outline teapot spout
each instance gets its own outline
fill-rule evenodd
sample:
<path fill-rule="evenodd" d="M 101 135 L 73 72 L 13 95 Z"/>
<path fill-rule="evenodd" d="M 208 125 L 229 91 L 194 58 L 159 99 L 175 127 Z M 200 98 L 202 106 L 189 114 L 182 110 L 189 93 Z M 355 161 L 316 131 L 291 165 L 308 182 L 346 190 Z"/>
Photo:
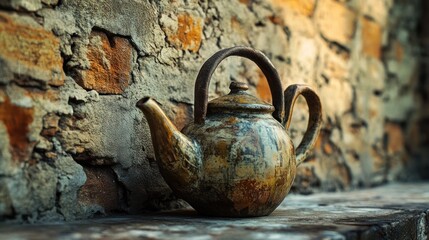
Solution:
<path fill-rule="evenodd" d="M 136 105 L 144 114 L 148 122 L 156 159 L 162 175 L 168 184 L 179 196 L 187 194 L 195 188 L 199 178 L 199 172 L 201 160 L 201 149 L 199 144 L 195 141 L 182 134 L 167 117 L 156 102 L 151 97 L 145 97 L 138 101 Z"/>

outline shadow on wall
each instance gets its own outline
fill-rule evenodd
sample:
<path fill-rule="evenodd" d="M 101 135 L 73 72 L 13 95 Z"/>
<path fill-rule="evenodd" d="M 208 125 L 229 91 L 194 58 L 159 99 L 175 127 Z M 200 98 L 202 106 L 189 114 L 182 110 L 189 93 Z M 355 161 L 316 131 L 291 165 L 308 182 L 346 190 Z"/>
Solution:
<path fill-rule="evenodd" d="M 421 49 L 421 67 L 419 83 L 417 87 L 417 92 L 416 97 L 420 106 L 414 115 L 415 115 L 416 120 L 410 128 L 408 142 L 407 140 L 407 145 L 412 157 L 416 159 L 415 164 L 415 170 L 423 179 L 429 179 L 429 23 L 429 16 L 427 13 L 429 10 L 429 1 L 421 1 L 422 6 L 421 11 L 422 13 L 418 31 Z"/>

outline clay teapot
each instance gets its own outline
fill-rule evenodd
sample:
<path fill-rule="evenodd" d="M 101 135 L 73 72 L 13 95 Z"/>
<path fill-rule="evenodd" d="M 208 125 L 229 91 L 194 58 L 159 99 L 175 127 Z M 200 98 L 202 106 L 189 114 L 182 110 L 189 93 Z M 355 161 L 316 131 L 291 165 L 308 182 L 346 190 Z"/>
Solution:
<path fill-rule="evenodd" d="M 262 53 L 246 47 L 235 47 L 219 51 L 204 63 L 196 79 L 194 99 L 194 121 L 188 125 L 180 132 L 166 116 L 156 102 L 148 96 L 137 102 L 136 106 L 142 110 L 148 121 L 157 162 L 162 176 L 178 198 L 182 198 L 201 214 L 213 216 L 232 217 L 248 217 L 269 215 L 283 200 L 289 191 L 296 174 L 296 168 L 305 158 L 317 138 L 321 124 L 321 104 L 318 95 L 306 85 L 291 85 L 283 92 L 278 73 L 267 57 Z M 247 93 L 248 85 L 233 81 L 230 86 L 231 92 L 227 95 L 220 97 L 208 102 L 208 89 L 211 76 L 221 61 L 230 56 L 240 56 L 250 59 L 259 66 L 267 78 L 271 91 L 273 105 L 268 104 Z M 287 133 L 291 119 L 294 103 L 299 95 L 305 96 L 309 109 L 309 118 L 308 127 L 302 141 L 296 149 Z"/>

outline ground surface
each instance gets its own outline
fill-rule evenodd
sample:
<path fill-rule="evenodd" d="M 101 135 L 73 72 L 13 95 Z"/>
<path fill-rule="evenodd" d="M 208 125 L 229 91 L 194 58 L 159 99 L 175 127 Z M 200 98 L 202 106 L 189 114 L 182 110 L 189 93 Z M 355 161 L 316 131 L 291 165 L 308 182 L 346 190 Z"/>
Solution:
<path fill-rule="evenodd" d="M 408 183 L 406 184 L 392 184 L 385 186 L 371 189 L 338 193 L 323 193 L 306 196 L 296 195 L 289 195 L 278 209 L 271 215 L 266 217 L 243 219 L 208 218 L 197 215 L 193 210 L 175 211 L 135 216 L 115 216 L 79 221 L 60 223 L 49 223 L 30 225 L 5 224 L 0 225 L 0 239 L 188 239 L 192 240 L 215 239 L 359 239 L 428 239 L 429 217 L 429 183 Z"/>

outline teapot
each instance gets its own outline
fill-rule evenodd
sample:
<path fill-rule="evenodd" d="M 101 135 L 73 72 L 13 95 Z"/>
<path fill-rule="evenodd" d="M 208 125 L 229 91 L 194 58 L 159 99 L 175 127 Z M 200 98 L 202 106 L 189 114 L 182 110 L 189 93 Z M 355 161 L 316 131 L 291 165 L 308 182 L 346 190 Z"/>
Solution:
<path fill-rule="evenodd" d="M 296 174 L 296 167 L 305 160 L 319 133 L 321 125 L 321 104 L 318 95 L 307 85 L 298 84 L 290 85 L 284 93 L 278 73 L 268 58 L 262 53 L 247 47 L 234 47 L 218 51 L 204 63 L 197 76 L 194 92 L 194 120 L 180 131 L 172 123 L 153 99 L 145 96 L 135 104 L 144 114 L 148 122 L 156 159 L 161 174 L 176 196 L 186 201 L 199 213 L 203 215 L 223 217 L 252 217 L 270 215 L 284 199 L 290 190 Z M 252 60 L 262 70 L 269 84 L 272 97 L 272 106 L 247 93 L 248 86 L 244 83 L 232 82 L 230 86 L 230 94 L 208 101 L 208 90 L 211 77 L 220 62 L 230 56 L 239 56 Z M 309 119 L 307 129 L 300 144 L 296 149 L 287 133 L 291 120 L 294 104 L 300 94 L 305 98 L 309 108 Z"/>

